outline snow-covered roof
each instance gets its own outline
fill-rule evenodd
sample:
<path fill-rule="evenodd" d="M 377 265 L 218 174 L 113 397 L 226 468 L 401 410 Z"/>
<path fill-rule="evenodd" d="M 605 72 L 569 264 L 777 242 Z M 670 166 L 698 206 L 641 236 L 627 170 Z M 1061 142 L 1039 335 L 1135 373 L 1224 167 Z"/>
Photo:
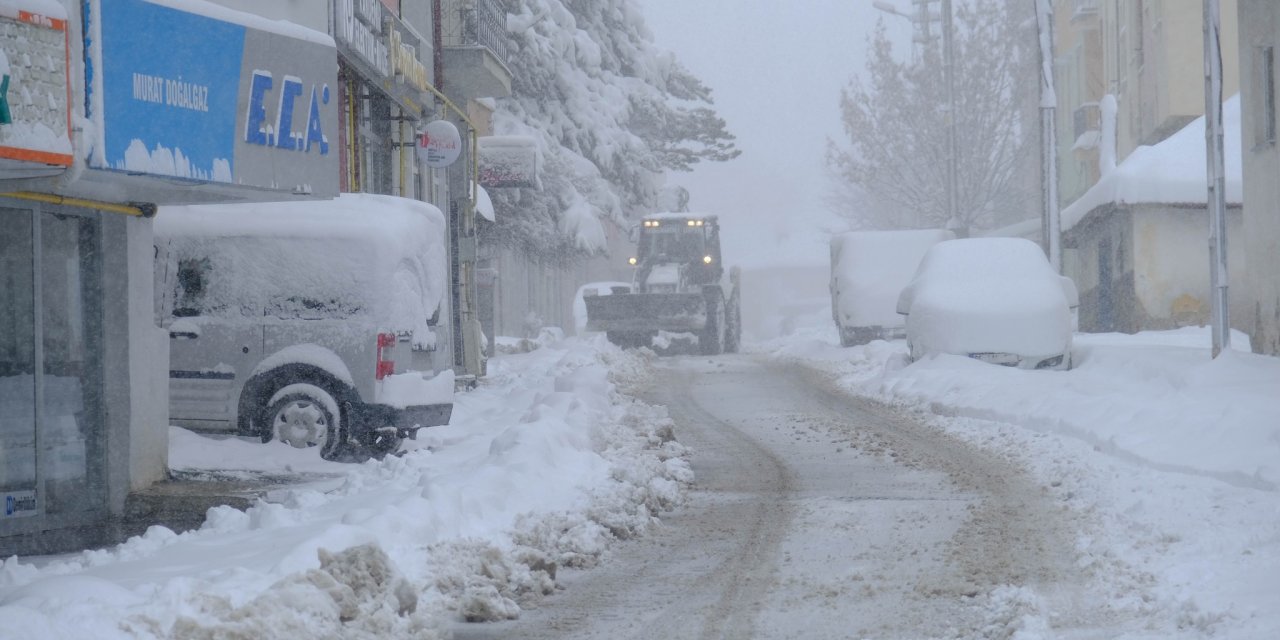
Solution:
<path fill-rule="evenodd" d="M 1147 203 L 1166 204 L 1206 204 L 1208 186 L 1205 135 L 1205 117 L 1201 116 L 1173 135 L 1157 144 L 1139 146 L 1113 170 L 1107 173 L 1082 196 L 1061 211 L 1063 230 L 1071 228 L 1096 208 L 1110 203 L 1123 204 Z M 1238 94 L 1223 102 L 1223 117 L 1226 197 L 1227 203 L 1240 204 L 1243 198 L 1241 140 L 1241 119 L 1240 100 Z"/>

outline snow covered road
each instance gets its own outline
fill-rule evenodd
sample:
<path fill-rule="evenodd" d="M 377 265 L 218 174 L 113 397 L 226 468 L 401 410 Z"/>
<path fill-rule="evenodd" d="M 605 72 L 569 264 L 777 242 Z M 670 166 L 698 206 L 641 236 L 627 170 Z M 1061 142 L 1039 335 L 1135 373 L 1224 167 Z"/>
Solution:
<path fill-rule="evenodd" d="M 1280 446 L 1280 360 L 1241 353 L 1210 360 L 1202 331 L 1078 337 L 1075 368 L 1067 372 L 1017 371 L 961 358 L 934 358 L 906 365 L 900 341 L 840 349 L 828 326 L 823 334 L 793 336 L 741 356 L 657 358 L 645 350 L 623 352 L 602 340 L 567 340 L 493 360 L 487 380 L 458 399 L 453 421 L 408 443 L 403 455 L 357 465 L 333 463 L 280 443 L 206 438 L 174 428 L 169 460 L 177 472 L 218 477 L 311 472 L 336 474 L 338 482 L 292 488 L 243 510 L 212 508 L 202 528 L 179 534 L 157 526 L 117 547 L 66 556 L 0 559 L 0 639 L 339 638 L 886 638 L 1269 640 L 1280 636 L 1280 468 L 1273 464 Z"/>
<path fill-rule="evenodd" d="M 963 442 L 881 406 L 839 393 L 829 380 L 803 368 L 769 364 L 746 356 L 661 360 L 651 389 L 636 390 L 646 401 L 668 407 L 679 440 L 693 450 L 692 465 L 697 480 L 685 507 L 663 518 L 663 527 L 645 538 L 619 547 L 602 567 L 559 576 L 563 590 L 524 612 L 518 621 L 456 627 L 457 638 L 694 638 L 1007 637 L 1022 626 L 1021 614 L 1033 603 L 1051 602 L 1056 626 L 1085 632 L 1101 622 L 1114 629 L 1098 602 L 1091 605 L 1087 578 L 1077 569 L 1072 544 L 1077 526 L 1067 507 L 1010 459 Z"/>

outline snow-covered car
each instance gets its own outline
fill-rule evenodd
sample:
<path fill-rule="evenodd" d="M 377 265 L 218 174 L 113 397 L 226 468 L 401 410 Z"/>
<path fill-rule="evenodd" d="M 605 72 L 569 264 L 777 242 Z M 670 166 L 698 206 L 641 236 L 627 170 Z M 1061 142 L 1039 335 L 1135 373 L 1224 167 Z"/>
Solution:
<path fill-rule="evenodd" d="M 901 339 L 906 335 L 903 318 L 896 313 L 896 304 L 901 291 L 910 281 L 926 251 L 939 242 L 955 238 L 951 230 L 856 231 L 836 235 L 830 240 L 831 270 L 829 284 L 832 316 L 839 332 L 841 345 L 847 347 L 879 340 Z"/>
<path fill-rule="evenodd" d="M 441 211 L 426 203 L 388 196 L 344 194 L 332 201 L 162 207 L 155 220 L 157 316 L 170 335 L 170 423 L 201 431 L 222 431 L 269 440 L 277 439 L 297 447 L 316 447 L 326 459 L 343 459 L 355 451 L 385 455 L 421 428 L 449 423 L 454 389 L 448 331 L 439 318 L 447 318 L 445 224 Z"/>
<path fill-rule="evenodd" d="M 898 297 L 897 312 L 905 316 L 906 337 L 912 361 L 936 353 L 964 355 L 990 363 L 1029 369 L 1070 369 L 1071 348 L 1078 294 L 1072 279 L 1056 274 L 1038 245 L 1022 238 L 971 238 L 945 241 L 933 246 L 924 256 L 915 275 Z"/>

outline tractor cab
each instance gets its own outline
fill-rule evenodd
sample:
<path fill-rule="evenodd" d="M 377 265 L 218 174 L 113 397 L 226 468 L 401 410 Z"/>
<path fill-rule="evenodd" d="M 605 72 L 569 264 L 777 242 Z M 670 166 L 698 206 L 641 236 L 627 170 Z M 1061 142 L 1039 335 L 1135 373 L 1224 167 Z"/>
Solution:
<path fill-rule="evenodd" d="M 651 276 L 656 267 L 661 271 L 676 270 L 684 284 L 715 284 L 724 273 L 720 261 L 720 247 L 718 222 L 716 216 L 667 214 L 647 217 L 640 223 L 636 258 L 631 263 L 638 268 L 635 281 L 641 291 L 650 291 Z M 661 278 L 662 282 L 652 282 L 658 288 L 667 283 L 671 278 Z"/>

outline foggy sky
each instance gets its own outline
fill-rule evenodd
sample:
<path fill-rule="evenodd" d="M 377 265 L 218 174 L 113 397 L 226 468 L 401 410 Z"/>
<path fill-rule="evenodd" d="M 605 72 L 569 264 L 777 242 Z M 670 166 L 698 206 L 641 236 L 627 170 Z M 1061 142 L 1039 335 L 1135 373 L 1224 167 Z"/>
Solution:
<path fill-rule="evenodd" d="M 823 165 L 827 137 L 842 138 L 838 103 L 841 88 L 864 69 L 866 42 L 881 16 L 897 46 L 910 45 L 910 22 L 874 9 L 869 0 L 639 0 L 657 46 L 672 51 L 685 66 L 712 89 L 717 111 L 724 118 L 743 155 L 727 163 L 704 163 L 692 173 L 672 173 L 668 180 L 691 190 L 691 209 L 722 216 L 726 262 L 743 265 L 827 262 L 826 238 L 831 231 L 845 228 L 825 202 L 829 181 Z M 901 10 L 910 11 L 909 0 L 895 0 Z"/>

